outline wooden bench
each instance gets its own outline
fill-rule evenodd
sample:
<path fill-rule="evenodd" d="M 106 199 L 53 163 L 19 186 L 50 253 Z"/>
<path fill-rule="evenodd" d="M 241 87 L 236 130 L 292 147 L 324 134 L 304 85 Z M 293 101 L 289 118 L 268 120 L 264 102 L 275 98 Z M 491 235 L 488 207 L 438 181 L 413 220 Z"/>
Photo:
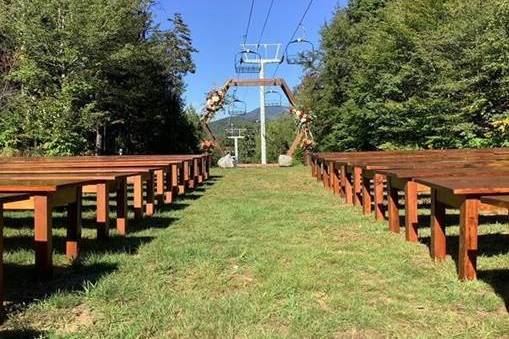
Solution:
<path fill-rule="evenodd" d="M 509 209 L 509 195 L 501 197 L 501 194 L 509 194 L 509 186 L 509 149 L 486 149 L 484 150 L 451 150 L 429 151 L 378 152 L 336 153 L 316 154 L 311 157 L 312 175 L 323 181 L 325 187 L 344 197 L 347 202 L 357 205 L 362 204 L 364 214 L 371 214 L 371 204 L 374 203 L 376 219 L 383 218 L 384 186 L 387 182 L 387 205 L 390 229 L 395 232 L 399 232 L 399 191 L 405 191 L 405 226 L 407 240 L 417 241 L 417 196 L 419 192 L 431 191 L 432 201 L 432 220 L 431 224 L 432 238 L 431 255 L 437 260 L 442 260 L 445 256 L 445 234 L 443 230 L 443 220 L 446 206 L 460 209 L 461 219 L 460 232 L 459 275 L 461 279 L 476 279 L 477 221 L 479 213 L 488 204 Z"/>
<path fill-rule="evenodd" d="M 98 178 L 105 175 L 109 177 L 114 176 L 127 178 L 127 183 L 133 185 L 133 201 L 135 216 L 136 219 L 140 219 L 143 215 L 143 183 L 146 183 L 146 212 L 149 216 L 153 214 L 154 206 L 154 198 L 165 193 L 158 184 L 158 193 L 154 197 L 154 173 L 160 168 L 156 167 L 118 167 L 114 168 L 90 167 L 80 168 L 61 165 L 60 167 L 38 168 L 32 165 L 30 167 L 20 166 L 0 167 L 0 174 L 8 177 L 15 175 L 21 178 L 22 175 L 28 175 L 33 176 L 38 175 L 44 178 L 55 177 L 69 178 L 84 179 L 92 175 Z M 102 187 L 94 185 L 88 185 L 82 189 L 87 193 L 97 193 L 97 189 Z M 111 185 L 102 189 L 109 188 L 114 189 Z M 110 181 L 115 179 L 109 178 Z"/>
<path fill-rule="evenodd" d="M 484 155 L 479 156 L 464 157 L 466 156 L 456 157 L 452 156 L 445 158 L 442 156 L 438 157 L 411 157 L 404 159 L 385 159 L 381 161 L 375 159 L 370 161 L 364 160 L 344 161 L 340 163 L 343 164 L 341 179 L 345 192 L 347 202 L 353 203 L 355 205 L 361 205 L 363 192 L 361 187 L 366 184 L 366 180 L 374 180 L 375 170 L 388 169 L 424 169 L 468 167 L 476 168 L 477 167 L 485 167 L 489 164 L 494 164 L 499 163 L 507 166 L 509 157 L 497 155 L 495 156 Z M 381 181 L 377 180 L 378 184 Z"/>
<path fill-rule="evenodd" d="M 186 188 L 194 189 L 196 180 L 198 183 L 203 176 L 202 171 L 208 168 L 198 163 L 202 161 L 203 156 L 142 156 L 100 156 L 98 157 L 63 157 L 41 158 L 2 158 L 9 160 L 4 160 L 5 164 L 0 160 L 0 167 L 5 166 L 21 165 L 24 166 L 32 164 L 43 163 L 49 167 L 57 167 L 62 164 L 74 167 L 116 167 L 139 166 L 161 166 L 168 167 L 168 173 L 172 170 L 177 171 L 179 180 L 179 191 L 182 195 Z"/>
<path fill-rule="evenodd" d="M 478 177 L 458 178 L 451 177 L 443 178 L 416 178 L 415 181 L 431 187 L 431 254 L 434 259 L 441 261 L 446 257 L 445 212 L 446 206 L 460 209 L 460 228 L 458 262 L 459 278 L 468 280 L 477 278 L 476 264 L 477 262 L 478 222 L 479 210 L 481 197 L 494 195 L 509 194 L 509 176 L 498 176 L 496 177 Z"/>
<path fill-rule="evenodd" d="M 134 200 L 135 212 L 141 210 L 143 205 L 143 182 L 146 186 L 146 214 L 151 215 L 154 211 L 154 197 L 159 198 L 166 203 L 172 203 L 175 194 L 182 193 L 188 188 L 194 188 L 209 177 L 210 155 L 189 155 L 155 156 L 92 157 L 46 158 L 0 158 L 0 249 L 3 254 L 2 214 L 4 209 L 34 209 L 34 231 L 35 265 L 38 277 L 44 279 L 51 276 L 53 267 L 52 224 L 52 214 L 54 207 L 66 206 L 68 221 L 65 247 L 65 253 L 72 260 L 78 258 L 80 250 L 82 198 L 83 191 L 94 192 L 96 196 L 98 229 L 98 237 L 106 237 L 109 232 L 109 191 L 115 191 L 117 202 L 117 228 L 120 234 L 127 234 L 127 182 L 134 184 Z M 3 299 L 3 274 L 2 257 L 0 257 L 0 306 Z"/>
<path fill-rule="evenodd" d="M 66 240 L 66 254 L 71 260 L 75 260 L 79 254 L 79 246 L 81 235 L 81 205 L 82 187 L 86 185 L 96 184 L 98 182 L 94 180 L 14 180 L 0 179 L 0 193 L 27 193 L 33 199 L 34 213 L 35 265 L 39 278 L 47 278 L 52 275 L 52 254 L 53 250 L 52 245 L 52 213 L 54 207 L 63 206 L 67 207 L 68 220 Z"/>
<path fill-rule="evenodd" d="M 111 156 L 84 156 L 72 157 L 73 160 L 96 160 L 109 159 L 117 161 L 126 160 L 136 160 L 140 161 L 155 160 L 186 161 L 192 161 L 192 165 L 193 169 L 192 172 L 195 177 L 200 182 L 207 179 L 209 175 L 211 156 L 207 154 L 191 154 L 187 155 L 178 154 L 174 155 L 133 155 Z M 48 159 L 54 159 L 65 160 L 70 157 L 52 157 Z"/>
<path fill-rule="evenodd" d="M 116 191 L 116 224 L 117 230 L 120 235 L 126 235 L 128 231 L 128 208 L 127 185 L 127 178 L 138 174 L 135 172 L 106 172 L 102 173 L 98 172 L 82 173 L 0 173 L 0 180 L 94 180 L 97 184 L 84 186 L 83 185 L 82 192 L 86 191 L 88 186 L 89 191 L 93 191 L 96 196 L 96 207 L 97 239 L 106 239 L 109 235 L 109 213 L 110 209 L 109 196 L 110 191 Z M 32 198 L 27 201 L 6 204 L 4 209 L 34 209 L 34 202 Z"/>
<path fill-rule="evenodd" d="M 320 153 L 312 155 L 312 173 L 316 174 L 318 180 L 325 179 L 326 182 L 328 178 L 331 184 L 332 182 L 330 167 L 333 162 L 361 160 L 376 161 L 395 159 L 404 162 L 420 157 L 424 159 L 428 159 L 432 157 L 437 158 L 454 157 L 459 158 L 476 157 L 480 157 L 484 156 L 493 157 L 501 156 L 502 158 L 509 155 L 509 149 L 505 148 L 499 148 L 497 149 L 483 149 L 467 150 L 463 149 L 457 150 L 438 150 L 404 151 L 394 151 L 354 152 L 326 153 Z M 316 170 L 319 165 L 321 167 L 321 171 Z M 324 183 L 328 188 L 332 185 Z"/>
<path fill-rule="evenodd" d="M 399 192 L 404 192 L 405 220 L 405 232 L 407 241 L 417 241 L 418 237 L 418 192 L 430 192 L 429 188 L 425 185 L 417 183 L 415 178 L 441 178 L 445 177 L 456 178 L 470 178 L 473 180 L 478 177 L 488 177 L 509 176 L 509 170 L 495 170 L 487 168 L 442 168 L 438 167 L 434 169 L 399 169 L 381 170 L 376 172 L 386 176 L 387 182 L 387 205 L 389 224 L 389 228 L 392 232 L 399 233 L 400 228 L 399 213 Z"/>

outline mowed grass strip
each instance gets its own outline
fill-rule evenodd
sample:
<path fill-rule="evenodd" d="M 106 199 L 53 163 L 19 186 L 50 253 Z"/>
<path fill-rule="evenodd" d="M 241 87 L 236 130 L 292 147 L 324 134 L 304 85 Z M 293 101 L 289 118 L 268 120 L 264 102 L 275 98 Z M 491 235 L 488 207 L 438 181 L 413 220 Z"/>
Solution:
<path fill-rule="evenodd" d="M 309 168 L 296 167 L 288 169 L 256 169 L 214 170 L 212 182 L 145 222 L 126 239 L 114 237 L 112 242 L 96 243 L 93 229 L 87 229 L 83 261 L 79 265 L 69 266 L 59 251 L 56 256 L 59 269 L 53 282 L 35 285 L 26 283 L 28 289 L 46 288 L 49 292 L 39 301 L 32 301 L 18 313 L 13 313 L 3 327 L 10 334 L 37 334 L 61 337 L 103 338 L 108 337 L 367 337 L 397 336 L 438 337 L 506 337 L 509 332 L 509 317 L 506 305 L 509 293 L 502 283 L 507 283 L 509 264 L 508 248 L 479 258 L 480 273 L 487 278 L 472 282 L 458 282 L 454 261 L 449 257 L 445 263 L 435 264 L 430 260 L 427 245 L 406 243 L 401 235 L 389 234 L 386 224 L 363 216 L 360 209 L 344 205 L 309 174 Z M 8 248 L 8 281 L 17 269 L 28 265 L 33 255 L 28 248 Z M 507 224 L 481 226 L 481 231 L 494 237 L 507 235 Z M 30 236 L 30 230 L 7 229 L 7 236 Z M 75 282 L 67 287 L 66 281 Z"/>

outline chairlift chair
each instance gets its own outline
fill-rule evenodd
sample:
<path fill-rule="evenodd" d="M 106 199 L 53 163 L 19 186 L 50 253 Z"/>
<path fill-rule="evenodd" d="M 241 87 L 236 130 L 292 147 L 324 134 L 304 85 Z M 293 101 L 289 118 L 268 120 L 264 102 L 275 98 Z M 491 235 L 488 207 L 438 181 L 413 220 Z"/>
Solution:
<path fill-rule="evenodd" d="M 261 69 L 261 56 L 255 51 L 248 49 L 246 49 L 236 54 L 234 62 L 235 68 L 236 73 L 260 73 Z"/>
<path fill-rule="evenodd" d="M 265 106 L 268 107 L 281 107 L 282 105 L 282 96 L 280 92 L 273 90 L 269 90 L 265 92 Z"/>
<path fill-rule="evenodd" d="M 315 58 L 315 49 L 313 43 L 303 38 L 298 38 L 288 43 L 285 53 L 285 58 L 288 64 L 299 64 L 299 65 L 312 63 Z"/>
<path fill-rule="evenodd" d="M 231 116 L 239 116 L 246 115 L 247 111 L 247 106 L 245 102 L 241 100 L 237 99 L 234 99 L 230 104 L 228 107 L 228 114 Z"/>

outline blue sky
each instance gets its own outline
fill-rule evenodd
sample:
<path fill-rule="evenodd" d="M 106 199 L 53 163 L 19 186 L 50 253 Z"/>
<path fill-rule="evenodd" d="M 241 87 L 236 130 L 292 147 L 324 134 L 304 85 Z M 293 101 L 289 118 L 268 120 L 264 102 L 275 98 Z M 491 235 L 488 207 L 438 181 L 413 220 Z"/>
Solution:
<path fill-rule="evenodd" d="M 167 26 L 167 18 L 172 16 L 176 12 L 181 12 L 192 32 L 193 44 L 200 51 L 193 56 L 197 67 L 196 74 L 189 75 L 186 79 L 187 86 L 186 103 L 192 105 L 201 110 L 206 94 L 210 89 L 220 86 L 228 79 L 234 75 L 233 59 L 235 54 L 240 50 L 240 44 L 247 25 L 251 0 L 161 0 L 154 6 L 155 20 L 163 27 Z M 267 43 L 281 43 L 286 44 L 290 38 L 306 8 L 309 0 L 275 0 L 262 42 Z M 345 5 L 346 0 L 315 0 L 304 21 L 306 38 L 319 46 L 319 31 L 326 21 L 330 20 L 336 8 Z M 255 0 L 254 10 L 251 25 L 248 36 L 247 43 L 258 43 L 261 29 L 271 0 Z M 300 66 L 281 64 L 276 77 L 284 77 L 291 87 L 297 85 L 302 74 Z M 258 108 L 259 89 L 255 88 L 238 89 L 237 96 L 246 102 L 249 109 Z M 269 65 L 266 73 L 268 78 L 272 75 L 276 66 Z M 246 75 L 252 77 L 258 75 Z"/>

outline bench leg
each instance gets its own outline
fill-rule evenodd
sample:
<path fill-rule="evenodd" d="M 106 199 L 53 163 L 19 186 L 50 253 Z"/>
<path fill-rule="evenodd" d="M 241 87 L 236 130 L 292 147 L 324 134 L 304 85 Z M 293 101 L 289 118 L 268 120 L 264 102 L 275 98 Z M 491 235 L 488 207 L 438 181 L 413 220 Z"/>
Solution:
<path fill-rule="evenodd" d="M 80 250 L 80 246 L 82 230 L 82 191 L 81 187 L 77 187 L 75 201 L 67 205 L 67 213 L 68 221 L 67 225 L 66 246 L 66 256 L 70 259 L 74 261 L 79 257 Z"/>
<path fill-rule="evenodd" d="M 384 220 L 384 208 L 383 204 L 384 198 L 384 179 L 382 175 L 376 174 L 373 179 L 374 185 L 374 202 L 375 214 L 375 218 L 377 221 Z"/>
<path fill-rule="evenodd" d="M 330 190 L 334 190 L 335 175 L 334 164 L 333 162 L 328 162 L 328 171 L 329 175 L 328 188 Z"/>
<path fill-rule="evenodd" d="M 363 214 L 368 216 L 371 212 L 371 211 L 372 205 L 371 207 L 372 201 L 370 191 L 371 180 L 368 178 L 363 178 L 362 193 Z"/>
<path fill-rule="evenodd" d="M 122 178 L 117 181 L 116 194 L 116 201 L 117 205 L 116 208 L 117 216 L 116 223 L 117 231 L 120 235 L 125 236 L 128 230 L 128 207 L 127 186 L 127 182 L 126 178 Z"/>
<path fill-rule="evenodd" d="M 184 186 L 192 190 L 195 188 L 195 184 L 193 179 L 190 177 L 192 177 L 191 172 L 192 166 L 189 161 L 185 161 L 184 164 L 184 178 L 185 182 Z"/>
<path fill-rule="evenodd" d="M 354 179 L 353 183 L 354 187 L 354 197 L 353 195 L 354 201 L 354 205 L 356 206 L 360 206 L 361 204 L 362 196 L 361 198 L 362 191 L 362 187 L 361 189 L 362 183 L 362 169 L 358 167 L 354 167 L 353 174 Z"/>
<path fill-rule="evenodd" d="M 344 198 L 346 201 L 346 191 L 345 187 L 347 179 L 345 169 L 347 168 L 343 165 L 339 167 L 340 186 L 340 197 Z"/>
<path fill-rule="evenodd" d="M 351 176 L 346 173 L 345 174 L 345 199 L 347 204 L 353 204 L 353 187 L 352 180 Z"/>
<path fill-rule="evenodd" d="M 187 162 L 184 162 L 179 165 L 178 170 L 178 194 L 181 195 L 185 194 L 186 190 L 187 174 L 186 173 L 187 166 Z"/>
<path fill-rule="evenodd" d="M 105 183 L 95 185 L 97 186 L 96 198 L 96 207 L 97 213 L 96 217 L 97 227 L 97 239 L 104 239 L 108 238 L 109 234 L 109 186 Z"/>
<path fill-rule="evenodd" d="M 317 181 L 321 181 L 322 180 L 323 172 L 323 162 L 319 162 L 317 168 L 317 175 L 316 177 Z"/>
<path fill-rule="evenodd" d="M 153 216 L 155 207 L 154 200 L 154 176 L 153 172 L 149 172 L 149 174 L 146 183 L 146 204 L 145 208 L 147 217 L 148 216 Z"/>
<path fill-rule="evenodd" d="M 332 179 L 333 185 L 333 192 L 335 195 L 339 195 L 340 193 L 340 185 L 341 187 L 340 181 L 339 172 L 337 168 L 335 163 L 333 163 L 332 166 L 332 173 L 333 181 Z"/>
<path fill-rule="evenodd" d="M 173 201 L 174 190 L 172 180 L 175 169 L 174 165 L 170 165 L 168 171 L 165 172 L 165 182 L 164 203 L 166 204 L 171 204 Z"/>
<path fill-rule="evenodd" d="M 399 201 L 398 190 L 391 186 L 390 182 L 388 182 L 387 185 L 388 212 L 389 224 L 389 230 L 394 233 L 399 233 L 400 231 L 399 205 Z"/>
<path fill-rule="evenodd" d="M 437 193 L 436 189 L 432 188 L 431 193 L 431 219 L 430 223 L 431 231 L 431 246 L 430 244 L 431 257 L 436 261 L 443 261 L 446 256 L 446 245 L 445 222 L 445 205 L 438 200 Z"/>
<path fill-rule="evenodd" d="M 164 201 L 164 171 L 162 170 L 157 170 L 156 172 L 155 170 L 156 184 L 156 189 L 155 187 L 156 193 L 156 198 L 157 204 L 159 207 L 163 205 Z"/>
<path fill-rule="evenodd" d="M 134 215 L 136 220 L 142 219 L 143 215 L 143 190 L 142 179 L 141 175 L 136 175 L 134 181 L 133 189 Z"/>
<path fill-rule="evenodd" d="M 467 199 L 462 202 L 460 209 L 460 225 L 459 248 L 459 278 L 463 280 L 472 280 L 477 278 L 476 268 L 478 241 L 478 225 L 479 207 L 480 203 L 478 199 Z"/>
<path fill-rule="evenodd" d="M 201 160 L 199 159 L 195 159 L 194 165 L 195 181 L 196 185 L 201 185 L 203 182 L 203 177 L 200 170 L 201 166 Z"/>
<path fill-rule="evenodd" d="M 201 161 L 202 168 L 201 169 L 203 177 L 203 181 L 204 181 L 208 180 L 207 165 L 206 166 L 207 160 L 205 156 Z"/>
<path fill-rule="evenodd" d="M 329 170 L 328 163 L 324 163 L 323 167 L 322 176 L 323 178 L 322 183 L 324 188 L 327 189 L 328 189 L 330 177 L 329 179 Z"/>
<path fill-rule="evenodd" d="M 52 262 L 52 221 L 53 199 L 52 195 L 42 195 L 38 196 L 34 196 L 34 223 L 35 257 L 35 263 L 38 279 L 46 279 L 52 276 L 53 267 Z"/>
<path fill-rule="evenodd" d="M 405 188 L 405 222 L 406 240 L 412 242 L 416 242 L 418 239 L 418 209 L 417 188 L 417 184 L 412 181 L 407 181 Z"/>

